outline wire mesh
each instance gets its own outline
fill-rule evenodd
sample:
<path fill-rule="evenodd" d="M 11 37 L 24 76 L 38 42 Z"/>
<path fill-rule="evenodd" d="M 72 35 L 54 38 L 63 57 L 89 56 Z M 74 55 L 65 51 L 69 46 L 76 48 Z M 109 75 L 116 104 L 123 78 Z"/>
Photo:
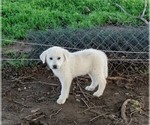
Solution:
<path fill-rule="evenodd" d="M 60 46 L 65 48 L 72 52 L 76 51 L 90 48 L 94 48 L 99 50 L 103 50 L 107 55 L 109 59 L 109 75 L 113 76 L 114 75 L 125 75 L 144 74 L 148 74 L 148 61 L 149 55 L 148 51 L 149 47 L 149 42 L 148 37 L 149 33 L 148 31 L 148 27 L 126 27 L 110 26 L 107 26 L 103 27 L 97 27 L 82 29 L 68 29 L 70 28 L 62 29 L 55 29 L 57 30 L 52 29 L 43 31 L 30 31 L 27 35 L 26 39 L 25 40 L 21 42 L 17 41 L 18 44 L 23 44 L 28 46 L 27 48 L 31 47 L 30 51 L 26 52 L 25 58 L 19 58 L 22 53 L 25 53 L 24 51 L 20 52 L 15 55 L 14 55 L 10 57 L 14 57 L 11 59 L 32 60 L 39 60 L 39 56 L 43 51 L 52 46 Z M 5 55 L 5 56 L 8 60 L 8 56 Z"/>

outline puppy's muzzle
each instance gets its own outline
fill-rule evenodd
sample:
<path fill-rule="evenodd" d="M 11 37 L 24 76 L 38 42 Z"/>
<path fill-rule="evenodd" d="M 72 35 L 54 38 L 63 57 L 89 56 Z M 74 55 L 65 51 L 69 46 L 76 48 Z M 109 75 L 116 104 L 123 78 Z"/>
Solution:
<path fill-rule="evenodd" d="M 53 65 L 53 69 L 57 69 L 57 65 Z"/>

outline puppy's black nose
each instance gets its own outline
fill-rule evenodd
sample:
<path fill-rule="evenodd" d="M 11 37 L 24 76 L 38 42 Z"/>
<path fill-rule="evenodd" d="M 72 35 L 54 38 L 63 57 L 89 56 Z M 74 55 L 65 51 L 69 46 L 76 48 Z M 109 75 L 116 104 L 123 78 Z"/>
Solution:
<path fill-rule="evenodd" d="M 57 69 L 57 65 L 53 65 L 53 69 Z"/>

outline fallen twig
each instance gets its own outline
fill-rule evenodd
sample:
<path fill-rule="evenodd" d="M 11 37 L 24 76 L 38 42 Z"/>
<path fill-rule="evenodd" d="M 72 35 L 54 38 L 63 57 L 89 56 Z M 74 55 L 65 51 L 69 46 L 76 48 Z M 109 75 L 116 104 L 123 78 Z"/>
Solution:
<path fill-rule="evenodd" d="M 23 118 L 22 119 L 21 125 L 29 125 L 36 122 L 37 121 L 42 118 L 45 117 L 45 114 L 41 113 L 43 112 L 38 112 L 39 110 L 38 111 L 34 113 Z"/>
<path fill-rule="evenodd" d="M 40 108 L 38 108 L 31 110 L 31 113 L 34 113 L 40 111 Z"/>
<path fill-rule="evenodd" d="M 89 110 L 91 112 L 99 115 L 102 114 L 94 110 Z"/>
<path fill-rule="evenodd" d="M 81 99 L 88 108 L 90 108 L 86 101 L 82 98 Z"/>
<path fill-rule="evenodd" d="M 33 75 L 29 75 L 31 76 L 27 76 L 17 77 L 19 78 L 12 77 L 12 80 L 10 81 L 16 81 L 24 79 L 30 79 L 28 78 L 32 79 L 30 78 L 35 79 L 37 78 L 33 77 Z"/>
<path fill-rule="evenodd" d="M 130 118 L 130 121 L 126 124 L 129 125 L 130 125 L 132 121 L 132 118 Z"/>
<path fill-rule="evenodd" d="M 24 119 L 28 120 L 28 121 L 36 118 L 37 116 L 42 115 L 44 114 L 41 112 L 36 112 L 34 113 L 29 115 L 23 118 Z"/>
<path fill-rule="evenodd" d="M 39 83 L 53 86 L 58 86 L 58 84 L 50 83 L 45 82 L 41 81 L 37 81 L 29 82 L 30 81 L 26 82 L 24 82 L 21 80 L 31 78 L 35 80 L 37 79 L 35 78 L 31 75 L 32 76 L 26 76 L 15 78 L 13 76 L 11 81 L 15 81 L 21 83 L 21 84 L 30 83 Z"/>
<path fill-rule="evenodd" d="M 124 120 L 127 125 L 128 121 L 126 114 L 126 107 L 128 103 L 129 102 L 133 99 L 127 99 L 127 101 L 126 99 L 122 105 L 121 110 L 121 116 L 123 120 Z"/>
<path fill-rule="evenodd" d="M 88 82 L 90 79 L 90 77 L 88 76 L 83 76 L 85 77 L 80 77 L 76 79 L 78 80 Z"/>
<path fill-rule="evenodd" d="M 60 109 L 50 115 L 50 119 L 53 117 L 51 116 L 57 115 L 62 109 L 61 107 Z"/>
<path fill-rule="evenodd" d="M 89 107 L 86 109 L 78 113 L 83 113 L 89 110 L 97 108 L 101 108 L 105 107 L 104 104 L 103 106 L 99 106 Z"/>
<path fill-rule="evenodd" d="M 107 112 L 102 114 L 94 110 L 88 110 L 93 113 L 98 114 L 98 115 L 91 119 L 90 118 L 90 122 L 91 122 L 98 118 L 102 116 L 106 116 L 105 115 L 109 113 Z"/>
<path fill-rule="evenodd" d="M 96 116 L 91 119 L 90 118 L 90 122 L 92 122 L 98 118 L 102 116 L 104 116 L 109 113 L 102 113 L 104 114 L 97 113 L 100 114 Z"/>
<path fill-rule="evenodd" d="M 76 121 L 72 121 L 76 124 L 77 125 L 77 122 Z"/>
<path fill-rule="evenodd" d="M 45 117 L 44 113 L 43 115 L 41 115 L 36 118 L 32 119 L 32 122 L 34 122 L 44 117 Z"/>
<path fill-rule="evenodd" d="M 48 85 L 53 86 L 58 86 L 58 84 L 50 83 L 45 82 L 41 81 L 37 81 L 35 82 L 29 82 L 32 83 L 39 83 Z"/>
<path fill-rule="evenodd" d="M 26 108 L 29 108 L 29 106 L 23 104 L 14 100 L 10 100 L 13 102 L 22 106 Z"/>
<path fill-rule="evenodd" d="M 29 79 L 34 79 L 35 81 L 36 77 L 35 79 L 32 75 L 30 76 L 25 76 L 16 78 L 14 77 L 10 77 L 13 79 L 9 81 L 15 82 L 22 83 L 20 84 L 24 84 L 27 83 L 22 81 L 26 79 L 27 79 L 31 78 Z"/>
<path fill-rule="evenodd" d="M 108 77 L 107 80 L 128 80 L 128 79 L 121 77 L 117 76 L 119 77 Z"/>
<path fill-rule="evenodd" d="M 84 97 L 85 97 L 87 101 L 89 101 L 88 97 L 87 97 L 78 83 L 77 81 L 76 83 Z"/>

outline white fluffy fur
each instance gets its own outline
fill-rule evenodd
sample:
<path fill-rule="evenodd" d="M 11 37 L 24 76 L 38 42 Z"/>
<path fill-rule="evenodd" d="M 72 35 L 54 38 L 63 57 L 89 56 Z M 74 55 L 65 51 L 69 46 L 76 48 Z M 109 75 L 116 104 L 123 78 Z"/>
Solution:
<path fill-rule="evenodd" d="M 93 95 L 98 97 L 102 95 L 106 85 L 106 79 L 108 75 L 108 66 L 107 57 L 105 53 L 99 50 L 91 49 L 87 49 L 85 50 L 72 53 L 67 50 L 60 47 L 55 47 L 52 47 L 44 51 L 40 56 L 40 58 L 44 64 L 46 62 L 53 72 L 59 79 L 61 83 L 61 93 L 57 101 L 58 104 L 64 104 L 69 95 L 70 86 L 73 79 L 75 77 L 88 74 L 91 78 L 92 82 L 91 85 L 86 87 L 85 89 L 88 91 L 93 91 L 98 85 L 98 89 Z M 57 69 L 52 68 L 55 64 L 57 67 Z"/>

